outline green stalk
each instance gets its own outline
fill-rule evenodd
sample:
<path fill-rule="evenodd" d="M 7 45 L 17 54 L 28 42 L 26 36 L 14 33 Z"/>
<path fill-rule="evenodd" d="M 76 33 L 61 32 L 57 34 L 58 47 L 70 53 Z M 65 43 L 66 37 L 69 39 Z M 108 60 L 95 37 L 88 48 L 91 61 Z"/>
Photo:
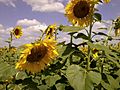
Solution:
<path fill-rule="evenodd" d="M 55 40 L 57 40 L 57 32 L 58 34 L 57 30 L 59 29 L 56 29 L 55 32 Z"/>
<path fill-rule="evenodd" d="M 9 47 L 9 51 L 11 49 L 12 45 L 11 45 L 13 40 L 13 36 L 11 31 L 10 33 L 10 38 Z"/>
<path fill-rule="evenodd" d="M 87 70 L 91 69 L 90 68 L 90 58 L 91 50 L 89 45 L 88 48 L 88 53 L 87 66 Z M 89 29 L 88 38 L 89 40 L 87 41 L 91 42 L 91 38 L 92 30 L 93 25 L 91 24 Z"/>
<path fill-rule="evenodd" d="M 70 33 L 71 38 L 70 41 L 71 48 L 72 48 L 73 38 L 73 33 Z M 72 64 L 73 60 L 72 59 L 72 55 L 70 55 L 70 66 Z"/>

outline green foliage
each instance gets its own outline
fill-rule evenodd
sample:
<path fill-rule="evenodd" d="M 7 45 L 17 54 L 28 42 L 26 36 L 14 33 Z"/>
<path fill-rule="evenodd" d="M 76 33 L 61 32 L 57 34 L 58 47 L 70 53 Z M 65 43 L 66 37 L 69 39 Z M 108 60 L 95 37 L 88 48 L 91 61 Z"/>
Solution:
<path fill-rule="evenodd" d="M 102 19 L 102 15 L 99 13 L 94 13 L 94 19 L 97 21 L 101 21 Z"/>
<path fill-rule="evenodd" d="M 93 90 L 94 88 L 94 84 L 98 85 L 99 84 L 101 80 L 101 76 L 100 73 L 99 73 L 92 71 L 87 72 L 86 70 L 77 65 L 72 65 L 69 67 L 68 68 L 66 72 L 66 76 L 71 86 L 76 90 Z"/>
<path fill-rule="evenodd" d="M 73 32 L 77 32 L 83 29 L 84 28 L 82 28 L 78 26 L 66 26 L 60 25 L 59 29 L 60 31 L 72 33 Z"/>
<path fill-rule="evenodd" d="M 75 35 L 75 39 L 81 38 L 87 40 L 88 40 L 88 36 L 86 36 L 86 35 L 82 33 L 78 33 L 76 37 Z"/>

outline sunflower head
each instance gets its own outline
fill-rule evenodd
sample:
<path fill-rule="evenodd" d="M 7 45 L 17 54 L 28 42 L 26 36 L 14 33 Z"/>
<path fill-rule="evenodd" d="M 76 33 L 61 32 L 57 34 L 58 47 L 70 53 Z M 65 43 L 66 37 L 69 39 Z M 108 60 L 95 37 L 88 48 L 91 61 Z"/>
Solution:
<path fill-rule="evenodd" d="M 115 36 L 120 36 L 120 28 L 114 30 L 116 31 L 114 32 L 115 34 Z"/>
<path fill-rule="evenodd" d="M 68 17 L 68 19 L 74 26 L 76 24 L 82 27 L 87 26 L 91 23 L 93 18 L 92 18 L 94 10 L 94 5 L 96 4 L 92 1 L 94 0 L 72 0 L 66 5 L 65 12 L 66 17 Z"/>
<path fill-rule="evenodd" d="M 16 26 L 13 30 L 13 34 L 15 37 L 16 38 L 20 38 L 22 35 L 22 27 L 20 26 Z"/>
<path fill-rule="evenodd" d="M 57 26 L 55 25 L 57 24 L 51 24 L 53 25 L 49 25 L 45 32 L 47 38 L 49 38 L 53 37 Z"/>
<path fill-rule="evenodd" d="M 26 45 L 25 44 L 26 48 L 22 53 L 20 57 L 20 59 L 16 64 L 16 69 L 22 70 L 26 70 L 32 73 L 36 73 L 42 71 L 40 70 L 44 70 L 45 67 L 55 58 L 58 54 L 55 48 L 56 42 L 55 40 L 51 39 L 45 39 L 41 41 L 41 42 L 33 44 L 27 44 Z"/>
<path fill-rule="evenodd" d="M 103 3 L 107 3 L 106 4 L 110 2 L 112 0 L 102 0 L 105 2 Z"/>

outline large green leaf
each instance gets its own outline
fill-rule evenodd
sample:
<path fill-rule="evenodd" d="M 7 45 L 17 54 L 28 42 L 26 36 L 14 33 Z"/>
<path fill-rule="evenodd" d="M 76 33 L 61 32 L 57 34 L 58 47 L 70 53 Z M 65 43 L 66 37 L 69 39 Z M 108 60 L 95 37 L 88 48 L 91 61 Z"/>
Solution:
<path fill-rule="evenodd" d="M 59 29 L 63 31 L 63 32 L 67 32 L 72 33 L 73 32 L 77 32 L 83 29 L 84 28 L 82 28 L 78 26 L 66 26 L 60 25 Z"/>
<path fill-rule="evenodd" d="M 16 70 L 15 70 L 14 66 L 10 66 L 10 65 L 4 62 L 0 62 L 0 68 L 1 66 L 0 71 L 0 80 L 6 80 L 12 78 L 12 76 L 16 74 Z"/>
<path fill-rule="evenodd" d="M 94 84 L 98 85 L 99 84 L 101 79 L 101 75 L 98 73 L 92 71 L 88 72 L 79 66 L 77 65 L 73 65 L 69 66 L 66 72 L 66 76 L 71 86 L 76 90 L 93 90 L 94 88 Z"/>

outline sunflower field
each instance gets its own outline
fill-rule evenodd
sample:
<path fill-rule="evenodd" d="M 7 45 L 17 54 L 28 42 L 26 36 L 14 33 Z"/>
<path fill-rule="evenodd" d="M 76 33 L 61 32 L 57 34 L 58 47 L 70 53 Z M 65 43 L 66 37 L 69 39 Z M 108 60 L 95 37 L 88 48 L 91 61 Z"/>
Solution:
<path fill-rule="evenodd" d="M 101 27 L 98 31 L 93 30 L 95 23 L 103 23 L 107 24 L 108 23 L 102 20 L 102 16 L 96 6 L 102 3 L 108 4 L 111 0 L 70 0 L 65 8 L 65 16 L 72 25 L 60 25 L 52 24 L 48 26 L 44 32 L 40 32 L 42 33 L 39 38 L 33 42 L 29 43 L 16 47 L 12 44 L 13 38 L 17 39 L 21 38 L 22 34 L 24 33 L 22 30 L 22 26 L 18 26 L 14 27 L 14 29 L 9 32 L 10 36 L 6 42 L 9 45 L 0 48 L 0 90 L 120 90 L 120 17 L 118 17 L 114 20 L 110 21 L 113 23 L 106 28 Z M 64 41 L 62 42 L 58 41 L 58 37 L 59 33 L 67 33 L 69 36 L 69 42 Z M 101 30 L 105 30 L 104 32 Z M 112 31 L 112 35 L 110 34 Z"/>

